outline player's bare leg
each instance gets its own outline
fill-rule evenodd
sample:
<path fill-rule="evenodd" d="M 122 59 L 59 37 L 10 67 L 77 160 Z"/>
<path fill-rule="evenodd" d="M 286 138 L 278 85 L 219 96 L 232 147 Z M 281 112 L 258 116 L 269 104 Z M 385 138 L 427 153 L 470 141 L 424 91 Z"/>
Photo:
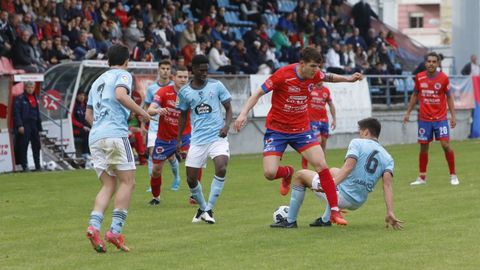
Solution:
<path fill-rule="evenodd" d="M 450 143 L 449 140 L 440 140 L 440 143 L 444 151 L 445 157 L 447 161 L 448 164 L 451 181 L 451 185 L 458 185 L 459 183 L 458 177 L 456 176 L 455 169 L 455 158 L 453 149 L 450 147 Z"/>
<path fill-rule="evenodd" d="M 320 136 L 319 139 L 320 144 L 325 156 L 326 156 L 326 146 L 328 138 L 323 136 Z"/>
<path fill-rule="evenodd" d="M 162 175 L 163 167 L 165 162 L 163 161 L 159 161 L 155 160 L 153 164 L 152 173 L 150 180 L 150 187 L 152 195 L 152 200 L 148 203 L 153 206 L 161 204 L 160 203 L 160 197 L 162 181 Z"/>
<path fill-rule="evenodd" d="M 331 215 L 331 221 L 340 225 L 347 225 L 347 221 L 342 217 L 338 207 L 338 200 L 336 191 L 336 187 L 329 169 L 328 168 L 322 148 L 318 145 L 316 145 L 309 148 L 302 152 L 302 156 L 306 158 L 314 167 L 315 171 L 318 172 L 319 177 L 321 186 L 325 193 L 332 212 Z"/>
<path fill-rule="evenodd" d="M 263 157 L 263 162 L 264 174 L 265 178 L 271 181 L 277 179 L 281 179 L 280 192 L 283 196 L 287 195 L 290 189 L 291 178 L 292 178 L 295 169 L 291 166 L 279 166 L 280 161 L 281 157 L 276 155 L 269 155 Z"/>
<path fill-rule="evenodd" d="M 419 175 L 417 179 L 409 185 L 421 185 L 426 184 L 426 176 L 428 161 L 429 143 L 421 143 L 420 145 L 419 160 Z"/>

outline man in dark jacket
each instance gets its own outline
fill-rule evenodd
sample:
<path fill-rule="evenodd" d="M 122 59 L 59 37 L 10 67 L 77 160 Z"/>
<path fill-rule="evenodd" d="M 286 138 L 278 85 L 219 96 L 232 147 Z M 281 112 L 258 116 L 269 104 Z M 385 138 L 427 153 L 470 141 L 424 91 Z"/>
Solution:
<path fill-rule="evenodd" d="M 31 56 L 32 47 L 30 46 L 28 42 L 31 35 L 28 31 L 22 31 L 20 38 L 16 41 L 14 49 L 12 49 L 14 67 L 17 69 L 22 69 L 29 73 L 36 73 L 40 71 L 40 68 L 36 65 L 34 60 Z"/>
<path fill-rule="evenodd" d="M 34 93 L 35 85 L 33 82 L 25 82 L 25 92 L 16 98 L 14 106 L 14 120 L 16 144 L 18 146 L 17 150 L 19 153 L 19 161 L 24 171 L 28 171 L 28 167 L 27 152 L 29 143 L 31 142 L 32 152 L 36 170 L 41 170 L 40 159 L 40 141 L 39 132 L 43 130 L 42 128 L 38 100 Z"/>

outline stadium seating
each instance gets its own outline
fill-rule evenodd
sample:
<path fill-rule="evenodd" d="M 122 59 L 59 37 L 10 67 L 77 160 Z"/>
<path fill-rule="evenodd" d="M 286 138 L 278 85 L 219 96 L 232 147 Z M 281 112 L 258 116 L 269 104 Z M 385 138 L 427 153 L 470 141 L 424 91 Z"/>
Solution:
<path fill-rule="evenodd" d="M 294 1 L 284 1 L 280 0 L 276 3 L 278 3 L 278 6 L 279 12 L 285 13 L 289 13 L 293 12 L 296 7 L 296 2 Z"/>

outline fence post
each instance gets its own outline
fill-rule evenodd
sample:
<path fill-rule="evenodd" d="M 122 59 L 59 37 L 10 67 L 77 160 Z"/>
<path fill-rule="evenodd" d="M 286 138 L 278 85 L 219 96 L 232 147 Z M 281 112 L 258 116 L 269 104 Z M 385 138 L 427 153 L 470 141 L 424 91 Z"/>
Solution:
<path fill-rule="evenodd" d="M 385 79 L 387 80 L 386 95 L 387 108 L 390 109 L 391 107 L 391 99 L 390 86 L 390 82 L 389 78 Z"/>

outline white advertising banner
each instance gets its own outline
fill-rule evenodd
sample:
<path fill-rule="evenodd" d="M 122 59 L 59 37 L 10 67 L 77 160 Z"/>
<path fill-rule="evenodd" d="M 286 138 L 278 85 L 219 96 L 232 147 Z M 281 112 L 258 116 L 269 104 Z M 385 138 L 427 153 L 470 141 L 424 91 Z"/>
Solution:
<path fill-rule="evenodd" d="M 337 122 L 337 127 L 335 131 L 331 131 L 331 133 L 346 133 L 358 131 L 357 122 L 362 119 L 367 117 L 371 117 L 372 113 L 372 106 L 367 82 L 365 79 L 354 83 L 324 83 L 325 86 L 330 89 L 332 99 L 336 108 Z M 268 93 L 260 98 L 256 105 L 253 108 L 253 117 L 266 117 L 271 107 L 271 93 Z M 257 91 L 260 87 L 267 79 L 270 75 L 250 75 L 250 90 L 252 94 Z M 331 117 L 329 110 L 328 112 L 329 118 Z"/>
<path fill-rule="evenodd" d="M 358 132 L 358 127 L 357 122 L 364 118 L 371 117 L 372 113 L 372 108 L 368 85 L 367 80 L 366 79 L 353 83 L 325 83 L 324 85 L 330 90 L 333 103 L 336 109 L 337 123 L 337 128 L 330 133 L 337 133 Z M 328 112 L 329 120 L 331 116 L 329 110 Z"/>
<path fill-rule="evenodd" d="M 266 117 L 271 107 L 271 99 L 272 95 L 271 93 L 267 93 L 261 97 L 257 103 L 253 108 L 253 117 Z M 261 86 L 269 77 L 271 75 L 251 75 L 250 78 L 250 88 L 251 94 L 255 93 Z"/>
<path fill-rule="evenodd" d="M 12 157 L 13 153 L 13 150 L 10 144 L 11 140 L 10 141 L 8 130 L 2 130 L 0 133 L 0 173 L 5 172 L 9 172 L 13 171 L 13 161 Z"/>

